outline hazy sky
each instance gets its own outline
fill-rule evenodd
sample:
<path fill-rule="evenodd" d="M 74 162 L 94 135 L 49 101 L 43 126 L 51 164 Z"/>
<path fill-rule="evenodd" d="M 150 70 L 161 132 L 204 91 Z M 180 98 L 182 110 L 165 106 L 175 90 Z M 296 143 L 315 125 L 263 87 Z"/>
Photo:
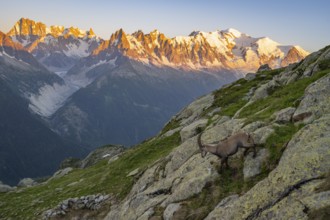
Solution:
<path fill-rule="evenodd" d="M 29 18 L 44 23 L 48 26 L 52 25 L 75 26 L 86 30 L 92 27 L 95 33 L 103 38 L 108 39 L 112 33 L 122 27 L 126 33 L 132 33 L 139 29 L 147 33 L 155 29 L 170 37 L 181 35 L 189 35 L 193 30 L 212 31 L 233 28 L 255 37 L 267 36 L 280 43 L 298 45 L 311 52 L 330 44 L 330 0 L 324 0 L 162 0 L 78 0 L 9 0 L 1 1 L 0 16 L 0 30 L 6 33 L 21 17 Z"/>

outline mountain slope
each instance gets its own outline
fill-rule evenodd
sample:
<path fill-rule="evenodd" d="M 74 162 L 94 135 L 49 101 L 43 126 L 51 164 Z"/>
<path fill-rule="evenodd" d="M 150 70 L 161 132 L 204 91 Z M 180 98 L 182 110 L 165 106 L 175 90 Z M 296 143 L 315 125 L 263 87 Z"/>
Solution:
<path fill-rule="evenodd" d="M 69 142 L 63 140 L 55 133 L 48 128 L 40 121 L 30 114 L 27 101 L 20 97 L 11 90 L 1 78 L 0 80 L 0 162 L 0 180 L 9 184 L 16 184 L 21 179 L 25 177 L 38 177 L 48 175 L 58 168 L 59 163 L 64 158 L 70 156 L 83 156 L 84 150 Z"/>
<path fill-rule="evenodd" d="M 30 52 L 35 56 L 38 61 L 52 71 L 59 72 L 68 71 L 80 58 L 88 56 L 102 41 L 102 39 L 96 36 L 92 29 L 88 31 L 84 31 L 75 27 L 66 28 L 62 26 L 52 26 L 48 27 L 43 23 L 24 18 L 21 18 L 8 33 L 7 35 L 11 37 L 13 41 L 20 43 Z"/>
<path fill-rule="evenodd" d="M 58 111 L 51 117 L 52 128 L 62 136 L 76 140 L 83 144 L 87 144 L 91 146 L 96 146 L 103 145 L 107 143 L 115 143 L 129 145 L 135 144 L 155 134 L 160 130 L 162 125 L 177 111 L 194 98 L 211 91 L 223 83 L 232 81 L 236 78 L 229 72 L 224 72 L 216 74 L 201 72 L 186 72 L 171 68 L 161 68 L 154 66 L 145 66 L 143 63 L 118 55 L 114 61 L 104 62 L 91 70 L 86 72 L 73 69 L 66 75 L 74 82 L 76 78 L 76 74 L 80 74 L 79 79 L 86 78 L 83 85 L 93 82 L 92 83 L 76 92 L 59 111 Z"/>
<path fill-rule="evenodd" d="M 329 208 L 329 173 L 330 169 L 329 138 L 330 121 L 329 114 L 330 46 L 310 55 L 303 61 L 287 68 L 256 73 L 255 78 L 248 77 L 226 86 L 192 103 L 180 112 L 167 124 L 159 135 L 123 153 L 117 159 L 103 160 L 96 165 L 85 169 L 76 169 L 64 177 L 14 193 L 2 193 L 0 206 L 2 218 L 40 218 L 65 214 L 66 218 L 135 219 L 141 218 L 196 219 L 265 219 L 280 218 L 288 219 L 321 218 L 326 219 Z M 231 168 L 221 173 L 217 172 L 219 159 L 209 153 L 204 159 L 200 156 L 197 141 L 197 132 L 203 129 L 202 143 L 210 143 L 223 139 L 240 130 L 250 132 L 258 146 L 256 159 L 250 153 L 243 159 L 241 150 L 228 161 Z M 97 211 L 86 208 L 80 209 L 75 201 L 83 200 L 96 202 L 96 197 L 99 202 L 99 193 L 110 196 L 100 202 Z M 54 189 L 62 189 L 54 195 Z M 73 203 L 73 208 L 67 205 Z"/>
<path fill-rule="evenodd" d="M 20 45 L 12 41 L 10 37 L 0 32 L 0 77 L 7 82 L 11 89 L 21 96 L 29 101 L 29 107 L 31 111 L 43 117 L 48 117 L 54 113 L 59 107 L 61 107 L 68 97 L 78 89 L 75 85 L 69 84 L 56 74 L 49 71 L 42 65 L 24 48 Z"/>

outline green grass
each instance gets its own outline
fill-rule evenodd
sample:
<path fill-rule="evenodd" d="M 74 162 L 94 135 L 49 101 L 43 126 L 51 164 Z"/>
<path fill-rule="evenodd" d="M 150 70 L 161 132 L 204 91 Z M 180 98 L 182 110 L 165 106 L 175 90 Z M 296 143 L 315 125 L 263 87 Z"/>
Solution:
<path fill-rule="evenodd" d="M 85 195 L 101 193 L 114 195 L 119 200 L 123 199 L 129 192 L 134 182 L 134 177 L 127 177 L 127 174 L 138 168 L 142 172 L 157 160 L 166 156 L 174 148 L 179 145 L 180 141 L 179 134 L 177 133 L 169 137 L 156 139 L 147 141 L 138 146 L 128 150 L 117 160 L 109 164 L 104 160 L 91 167 L 84 169 L 76 169 L 67 175 L 61 178 L 52 180 L 45 184 L 29 188 L 22 189 L 22 191 L 7 193 L 0 193 L 0 219 L 4 218 L 7 219 L 33 219 L 40 218 L 43 211 L 55 207 L 59 202 L 68 198 L 77 197 Z M 74 182 L 78 183 L 72 186 L 67 186 Z"/>
<path fill-rule="evenodd" d="M 256 78 L 252 80 L 248 81 L 244 79 L 240 79 L 228 87 L 220 89 L 214 92 L 215 98 L 213 105 L 205 111 L 205 115 L 206 114 L 216 108 L 221 106 L 221 115 L 224 115 L 232 117 L 235 113 L 247 103 L 247 100 L 244 100 L 244 98 L 251 88 L 256 87 L 260 84 L 272 79 L 274 75 L 276 75 L 284 69 L 278 69 L 269 71 L 265 71 L 256 74 Z"/>
<path fill-rule="evenodd" d="M 295 125 L 291 123 L 288 124 L 279 126 L 274 126 L 273 128 L 275 132 L 268 137 L 267 139 L 264 147 L 268 149 L 270 154 L 270 157 L 268 162 L 266 165 L 265 169 L 268 170 L 273 170 L 276 166 L 289 140 L 291 140 L 292 136 L 304 126 L 303 124 L 297 125 Z"/>
<path fill-rule="evenodd" d="M 278 111 L 287 107 L 295 107 L 299 104 L 299 100 L 303 95 L 305 90 L 308 85 L 329 73 L 329 70 L 325 70 L 317 73 L 312 76 L 307 78 L 303 78 L 296 81 L 287 85 L 277 88 L 272 94 L 265 98 L 257 101 L 246 107 L 240 112 L 239 117 L 242 118 L 247 118 L 247 123 L 259 120 L 262 121 L 267 121 L 271 120 L 272 114 Z"/>
<path fill-rule="evenodd" d="M 323 60 L 319 62 L 319 66 L 320 70 L 323 70 L 330 69 L 330 59 L 327 59 Z"/>
<path fill-rule="evenodd" d="M 164 127 L 161 132 L 161 134 L 165 134 L 166 132 L 174 129 L 179 127 L 180 125 L 180 121 L 176 119 L 173 119 L 167 123 Z"/>

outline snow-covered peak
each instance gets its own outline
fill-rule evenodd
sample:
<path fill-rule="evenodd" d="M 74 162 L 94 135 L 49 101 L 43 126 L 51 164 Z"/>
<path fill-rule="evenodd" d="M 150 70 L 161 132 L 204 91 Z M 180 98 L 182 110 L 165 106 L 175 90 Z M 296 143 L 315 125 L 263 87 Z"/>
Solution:
<path fill-rule="evenodd" d="M 65 36 L 69 36 L 72 35 L 78 38 L 82 38 L 86 36 L 87 35 L 87 31 L 82 30 L 76 27 L 69 27 L 71 28 L 66 28 L 63 32 L 62 34 Z"/>
<path fill-rule="evenodd" d="M 272 55 L 277 56 L 281 56 L 282 53 L 283 55 L 283 50 L 282 52 L 278 46 L 280 45 L 280 44 L 267 37 L 262 37 L 264 38 L 260 38 L 255 42 L 256 48 L 257 52 L 258 50 L 259 55 L 263 55 L 272 56 Z"/>
<path fill-rule="evenodd" d="M 237 30 L 232 28 L 229 28 L 227 29 L 222 32 L 227 33 L 233 34 L 232 35 L 236 38 L 240 38 L 242 34 L 241 32 Z"/>
<path fill-rule="evenodd" d="M 225 30 L 209 32 L 199 31 L 194 31 L 188 36 L 177 36 L 172 38 L 168 38 L 157 30 L 153 31 L 146 35 L 141 31 L 134 32 L 133 34 L 127 34 L 121 29 L 113 34 L 109 41 L 102 43 L 92 54 L 97 55 L 102 51 L 107 50 L 106 54 L 117 50 L 111 50 L 111 48 L 116 48 L 126 56 L 139 61 L 160 66 L 164 65 L 179 68 L 197 69 L 204 68 L 222 69 L 220 68 L 234 69 L 244 72 L 256 71 L 260 65 L 267 63 L 273 68 L 288 64 L 288 62 L 281 62 L 288 54 L 291 49 L 292 51 L 293 46 L 283 46 L 267 37 L 255 38 L 250 36 L 235 29 L 231 28 Z M 292 52 L 290 62 L 296 62 L 305 57 L 308 53 L 304 51 L 300 52 L 299 48 Z"/>
<path fill-rule="evenodd" d="M 299 45 L 296 45 L 292 47 L 295 48 L 301 55 L 305 56 L 309 55 L 309 52 L 305 50 L 301 47 Z"/>
<path fill-rule="evenodd" d="M 21 35 L 24 36 L 30 35 L 39 36 L 44 36 L 46 33 L 46 25 L 40 22 L 36 22 L 32 20 L 25 18 L 21 18 L 20 20 L 16 22 L 16 23 L 13 27 L 7 34 L 9 36 Z"/>

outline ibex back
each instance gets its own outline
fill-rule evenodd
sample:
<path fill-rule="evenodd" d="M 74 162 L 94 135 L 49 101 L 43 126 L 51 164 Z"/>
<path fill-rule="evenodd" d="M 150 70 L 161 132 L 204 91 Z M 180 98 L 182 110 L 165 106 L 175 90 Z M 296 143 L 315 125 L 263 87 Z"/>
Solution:
<path fill-rule="evenodd" d="M 239 132 L 221 141 L 217 144 L 202 144 L 201 139 L 201 137 L 202 133 L 199 134 L 198 139 L 198 144 L 201 151 L 201 156 L 204 157 L 207 153 L 208 152 L 213 154 L 221 158 L 221 171 L 225 163 L 228 169 L 229 166 L 228 163 L 228 157 L 233 155 L 237 152 L 240 147 L 245 148 L 244 155 L 245 156 L 250 148 L 252 148 L 254 152 L 253 158 L 254 157 L 256 156 L 256 150 L 254 141 L 251 135 L 244 132 Z"/>

